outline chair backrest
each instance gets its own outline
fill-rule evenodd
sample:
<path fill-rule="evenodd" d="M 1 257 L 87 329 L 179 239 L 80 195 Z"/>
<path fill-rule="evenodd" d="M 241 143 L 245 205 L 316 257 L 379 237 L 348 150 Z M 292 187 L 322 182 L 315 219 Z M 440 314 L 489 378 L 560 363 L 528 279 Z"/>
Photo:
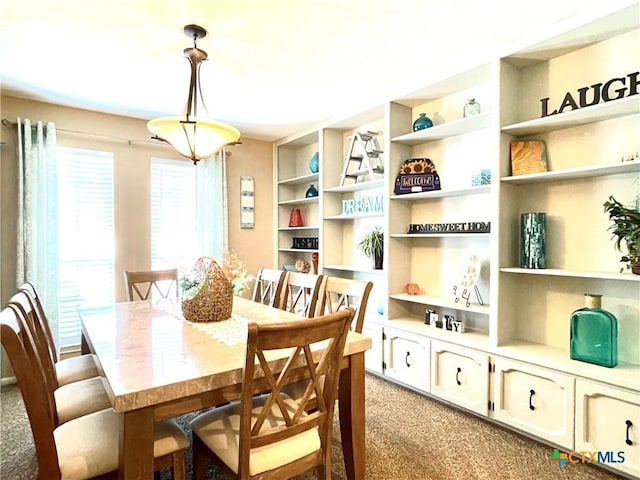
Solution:
<path fill-rule="evenodd" d="M 29 350 L 35 348 L 33 344 L 29 346 L 34 340 L 28 332 L 24 332 L 16 307 L 9 305 L 0 311 L 0 341 L 6 353 L 20 389 L 31 428 L 38 462 L 39 478 L 45 478 L 55 480 L 61 478 L 53 432 L 56 424 L 55 415 L 55 405 L 52 396 L 48 394 L 45 379 L 39 366 Z M 22 338 L 27 338 L 24 344 Z"/>
<path fill-rule="evenodd" d="M 47 342 L 50 353 L 54 364 L 59 360 L 59 356 L 55 341 L 40 297 L 34 284 L 30 282 L 26 282 L 20 286 L 18 290 L 27 293 L 33 301 L 37 317 L 41 325 L 42 330 Z"/>
<path fill-rule="evenodd" d="M 316 316 L 336 312 L 347 307 L 352 307 L 356 311 L 352 328 L 355 332 L 362 333 L 363 326 L 368 300 L 373 284 L 371 281 L 356 280 L 330 276 L 325 276 L 322 282 L 316 312 Z"/>
<path fill-rule="evenodd" d="M 173 269 L 144 271 L 123 271 L 126 290 L 130 301 L 136 300 L 148 300 L 154 290 L 163 298 L 168 298 L 171 296 L 179 297 L 179 273 L 177 268 Z"/>
<path fill-rule="evenodd" d="M 256 277 L 253 293 L 252 300 L 261 303 L 275 307 L 279 307 L 280 298 L 286 272 L 282 270 L 271 269 L 267 268 L 261 268 Z"/>
<path fill-rule="evenodd" d="M 250 450 L 266 446 L 317 428 L 321 448 L 308 456 L 298 460 L 304 471 L 314 466 L 324 464 L 330 472 L 330 447 L 334 406 L 337 394 L 340 365 L 350 324 L 355 313 L 353 309 L 346 309 L 338 313 L 305 320 L 262 324 L 251 321 L 248 325 L 248 334 L 242 386 L 239 449 L 239 478 L 244 478 L 243 473 L 248 471 Z M 308 383 L 304 394 L 298 403 L 282 394 L 282 388 L 289 383 L 304 377 Z M 262 407 L 254 410 L 253 399 L 257 387 L 254 383 L 257 369 L 259 378 L 264 376 L 269 386 L 263 397 Z M 273 371 L 267 360 L 270 350 L 293 349 L 286 362 L 278 362 L 278 371 Z M 286 425 L 274 427 L 268 421 L 274 410 L 285 420 Z M 312 396 L 316 397 L 316 410 L 311 414 L 306 413 L 308 402 Z M 315 360 L 311 345 L 317 342 L 327 342 L 323 350 L 317 351 Z M 286 478 L 292 477 L 291 463 L 285 466 Z"/>
<path fill-rule="evenodd" d="M 284 285 L 282 289 L 279 308 L 290 312 L 297 313 L 306 317 L 314 317 L 316 310 L 316 306 L 322 280 L 322 275 L 288 271 L 285 276 Z"/>
<path fill-rule="evenodd" d="M 23 341 L 27 347 L 27 351 L 35 357 L 34 362 L 38 363 L 44 375 L 49 389 L 52 392 L 59 387 L 55 367 L 55 363 L 54 358 L 50 351 L 44 328 L 38 314 L 38 310 L 34 301 L 30 294 L 25 291 L 19 291 L 9 299 L 8 305 L 13 308 L 17 315 L 20 322 L 20 334 Z M 30 352 L 29 347 L 30 342 L 33 343 L 33 352 Z M 31 339 L 28 339 L 26 335 L 30 335 Z"/>

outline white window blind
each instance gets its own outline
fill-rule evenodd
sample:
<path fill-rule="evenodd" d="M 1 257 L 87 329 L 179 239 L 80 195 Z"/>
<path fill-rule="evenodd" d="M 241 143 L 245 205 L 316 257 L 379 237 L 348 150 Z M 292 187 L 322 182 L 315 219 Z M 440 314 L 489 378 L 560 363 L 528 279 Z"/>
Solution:
<path fill-rule="evenodd" d="M 80 324 L 77 310 L 78 306 L 107 304 L 114 302 L 114 212 L 113 157 L 111 152 L 58 147 L 59 232 L 60 279 L 59 294 L 59 324 L 58 341 L 60 347 L 80 344 Z"/>
<path fill-rule="evenodd" d="M 189 271 L 198 258 L 199 246 L 196 216 L 196 168 L 191 162 L 154 158 L 151 162 L 151 261 L 152 269 L 177 268 Z"/>

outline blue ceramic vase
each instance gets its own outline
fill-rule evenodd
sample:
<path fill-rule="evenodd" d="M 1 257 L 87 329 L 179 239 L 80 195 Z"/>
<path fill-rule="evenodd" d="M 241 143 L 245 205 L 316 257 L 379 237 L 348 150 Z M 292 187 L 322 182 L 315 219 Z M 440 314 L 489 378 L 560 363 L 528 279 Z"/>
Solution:
<path fill-rule="evenodd" d="M 420 113 L 418 118 L 414 121 L 413 126 L 413 130 L 414 132 L 428 128 L 432 127 L 433 123 L 431 119 L 427 117 L 425 113 Z"/>
<path fill-rule="evenodd" d="M 319 154 L 317 151 L 311 158 L 309 162 L 309 168 L 312 173 L 318 173 L 319 169 Z"/>
<path fill-rule="evenodd" d="M 316 197 L 318 196 L 318 192 L 314 185 L 312 183 L 308 188 L 306 192 L 305 197 L 309 198 L 312 197 Z"/>

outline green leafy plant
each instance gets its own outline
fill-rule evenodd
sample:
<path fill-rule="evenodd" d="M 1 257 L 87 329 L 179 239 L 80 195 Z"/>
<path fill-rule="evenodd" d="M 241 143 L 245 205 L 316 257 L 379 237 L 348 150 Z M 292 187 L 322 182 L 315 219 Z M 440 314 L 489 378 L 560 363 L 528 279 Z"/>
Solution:
<path fill-rule="evenodd" d="M 375 260 L 377 258 L 382 259 L 383 251 L 383 233 L 380 227 L 374 227 L 369 233 L 362 238 L 358 245 L 358 247 L 366 256 Z"/>
<path fill-rule="evenodd" d="M 636 197 L 633 206 L 626 206 L 612 196 L 603 204 L 605 213 L 609 213 L 609 219 L 612 223 L 608 230 L 612 232 L 613 236 L 616 240 L 615 245 L 618 250 L 622 252 L 622 243 L 624 239 L 628 253 L 622 256 L 620 261 L 627 264 L 627 269 L 631 269 L 633 273 L 640 274 L 640 198 Z"/>

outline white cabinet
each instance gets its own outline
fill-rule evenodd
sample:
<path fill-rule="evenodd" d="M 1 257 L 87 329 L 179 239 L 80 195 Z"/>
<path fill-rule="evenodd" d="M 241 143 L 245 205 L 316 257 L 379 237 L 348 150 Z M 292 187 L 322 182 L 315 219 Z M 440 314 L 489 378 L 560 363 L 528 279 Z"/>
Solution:
<path fill-rule="evenodd" d="M 548 370 L 502 358 L 495 358 L 494 417 L 497 420 L 559 445 L 573 451 L 574 439 L 574 378 Z"/>
<path fill-rule="evenodd" d="M 429 379 L 430 371 L 430 339 L 407 332 L 384 327 L 384 372 L 385 376 L 429 393 L 430 383 Z"/>
<path fill-rule="evenodd" d="M 431 344 L 431 394 L 483 415 L 487 414 L 489 395 L 489 357 L 487 353 L 456 346 L 433 340 Z"/>
<path fill-rule="evenodd" d="M 365 321 L 363 325 L 362 334 L 372 338 L 372 344 L 371 348 L 365 352 L 365 368 L 370 371 L 380 374 L 383 374 L 383 328 L 381 325 Z"/>
<path fill-rule="evenodd" d="M 610 387 L 578 378 L 576 382 L 575 439 L 575 451 L 598 452 L 598 462 L 623 471 L 636 477 L 640 477 L 640 393 Z"/>

